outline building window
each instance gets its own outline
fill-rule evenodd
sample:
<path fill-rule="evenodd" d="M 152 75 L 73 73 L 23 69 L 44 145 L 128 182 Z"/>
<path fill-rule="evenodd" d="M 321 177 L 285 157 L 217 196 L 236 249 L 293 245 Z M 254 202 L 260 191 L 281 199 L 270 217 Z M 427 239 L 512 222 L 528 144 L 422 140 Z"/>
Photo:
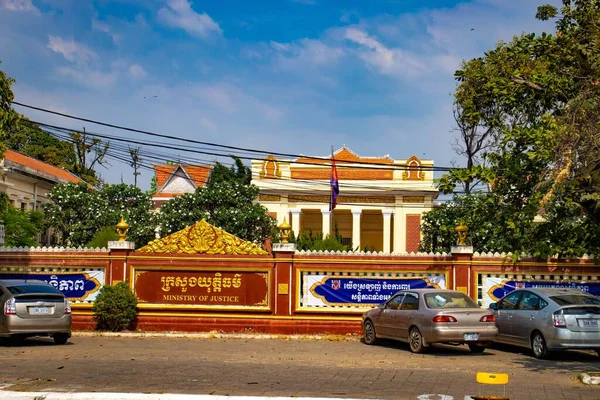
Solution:
<path fill-rule="evenodd" d="M 26 211 L 27 209 L 27 203 L 23 202 L 21 202 L 21 209 L 22 211 Z"/>

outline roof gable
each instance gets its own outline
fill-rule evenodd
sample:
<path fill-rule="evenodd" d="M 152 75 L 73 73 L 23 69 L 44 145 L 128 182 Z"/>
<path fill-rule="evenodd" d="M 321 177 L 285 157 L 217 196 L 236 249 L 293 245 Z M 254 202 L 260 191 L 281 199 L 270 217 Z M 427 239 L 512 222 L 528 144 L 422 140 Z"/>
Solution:
<path fill-rule="evenodd" d="M 378 157 L 362 157 L 348 148 L 344 146 L 333 153 L 333 157 L 337 163 L 362 163 L 385 164 L 394 164 L 394 160 L 388 156 Z M 327 157 L 303 157 L 299 158 L 294 162 L 306 164 L 318 164 L 316 165 L 324 164 L 329 165 L 331 162 L 331 156 Z"/>
<path fill-rule="evenodd" d="M 188 180 L 190 185 L 194 187 L 194 188 L 203 187 L 207 184 L 210 174 L 212 170 L 212 166 L 192 165 L 186 165 L 178 164 L 174 165 L 154 165 L 156 181 L 158 192 L 164 191 L 175 178 L 182 178 Z"/>

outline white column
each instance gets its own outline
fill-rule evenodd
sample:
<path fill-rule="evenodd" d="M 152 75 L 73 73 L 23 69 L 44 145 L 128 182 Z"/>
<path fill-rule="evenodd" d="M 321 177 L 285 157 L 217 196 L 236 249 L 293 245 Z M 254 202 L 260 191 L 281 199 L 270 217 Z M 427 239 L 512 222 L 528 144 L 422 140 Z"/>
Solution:
<path fill-rule="evenodd" d="M 393 213 L 393 209 L 382 209 L 383 221 L 383 253 L 390 253 L 391 245 L 391 216 Z"/>
<path fill-rule="evenodd" d="M 291 208 L 289 210 L 292 216 L 291 221 L 292 230 L 294 233 L 295 237 L 298 237 L 300 228 L 300 219 L 301 209 L 299 208 Z"/>
<path fill-rule="evenodd" d="M 397 253 L 401 253 L 406 252 L 406 210 L 402 207 L 396 207 L 394 215 L 394 242 L 393 251 Z"/>
<path fill-rule="evenodd" d="M 352 248 L 353 250 L 358 248 L 358 251 L 361 251 L 360 245 L 361 245 L 360 241 L 361 235 L 361 219 L 362 209 L 352 209 L 353 222 L 352 227 Z"/>
<path fill-rule="evenodd" d="M 327 208 L 323 208 L 321 209 L 322 215 L 322 229 L 323 237 L 324 239 L 327 235 L 331 235 L 331 212 L 328 207 Z"/>

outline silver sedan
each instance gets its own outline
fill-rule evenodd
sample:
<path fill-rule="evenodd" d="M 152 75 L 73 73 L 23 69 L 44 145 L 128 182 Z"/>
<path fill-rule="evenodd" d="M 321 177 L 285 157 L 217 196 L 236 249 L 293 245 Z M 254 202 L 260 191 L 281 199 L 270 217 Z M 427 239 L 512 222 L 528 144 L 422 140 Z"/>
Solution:
<path fill-rule="evenodd" d="M 519 346 L 531 348 L 536 358 L 546 358 L 549 351 L 568 349 L 592 349 L 600 352 L 600 299 L 581 290 L 553 288 L 541 288 L 539 289 L 518 289 L 508 294 L 497 303 L 492 303 L 490 307 L 496 316 L 496 323 L 499 332 L 496 341 Z"/>
<path fill-rule="evenodd" d="M 494 315 L 489 311 L 481 308 L 469 297 L 461 292 L 449 290 L 430 289 L 401 290 L 394 294 L 388 301 L 374 309 L 367 311 L 363 316 L 362 322 L 365 344 L 374 344 L 378 338 L 386 338 L 409 342 L 411 352 L 420 353 L 425 351 L 434 343 L 467 344 L 473 353 L 480 353 L 484 351 L 486 345 L 494 339 L 498 331 L 494 323 Z"/>

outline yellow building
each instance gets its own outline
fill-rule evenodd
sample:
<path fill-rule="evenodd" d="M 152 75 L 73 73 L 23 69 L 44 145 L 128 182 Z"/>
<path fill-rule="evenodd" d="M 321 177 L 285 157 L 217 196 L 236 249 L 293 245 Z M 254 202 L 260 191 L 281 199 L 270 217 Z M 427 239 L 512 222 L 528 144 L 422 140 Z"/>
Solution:
<path fill-rule="evenodd" d="M 344 243 L 351 244 L 353 249 L 370 249 L 387 253 L 417 252 L 420 239 L 421 214 L 431 209 L 438 192 L 433 183 L 433 160 L 421 160 L 414 156 L 407 159 L 394 160 L 388 156 L 378 157 L 361 157 L 345 146 L 333 153 L 339 182 L 339 194 L 334 212 L 329 212 L 331 170 L 331 157 L 303 157 L 296 159 L 280 159 L 270 156 L 262 160 L 252 160 L 252 183 L 260 188 L 259 201 L 281 224 L 285 218 L 291 225 L 296 236 L 302 231 L 311 231 L 315 233 L 332 234 L 336 225 Z"/>

